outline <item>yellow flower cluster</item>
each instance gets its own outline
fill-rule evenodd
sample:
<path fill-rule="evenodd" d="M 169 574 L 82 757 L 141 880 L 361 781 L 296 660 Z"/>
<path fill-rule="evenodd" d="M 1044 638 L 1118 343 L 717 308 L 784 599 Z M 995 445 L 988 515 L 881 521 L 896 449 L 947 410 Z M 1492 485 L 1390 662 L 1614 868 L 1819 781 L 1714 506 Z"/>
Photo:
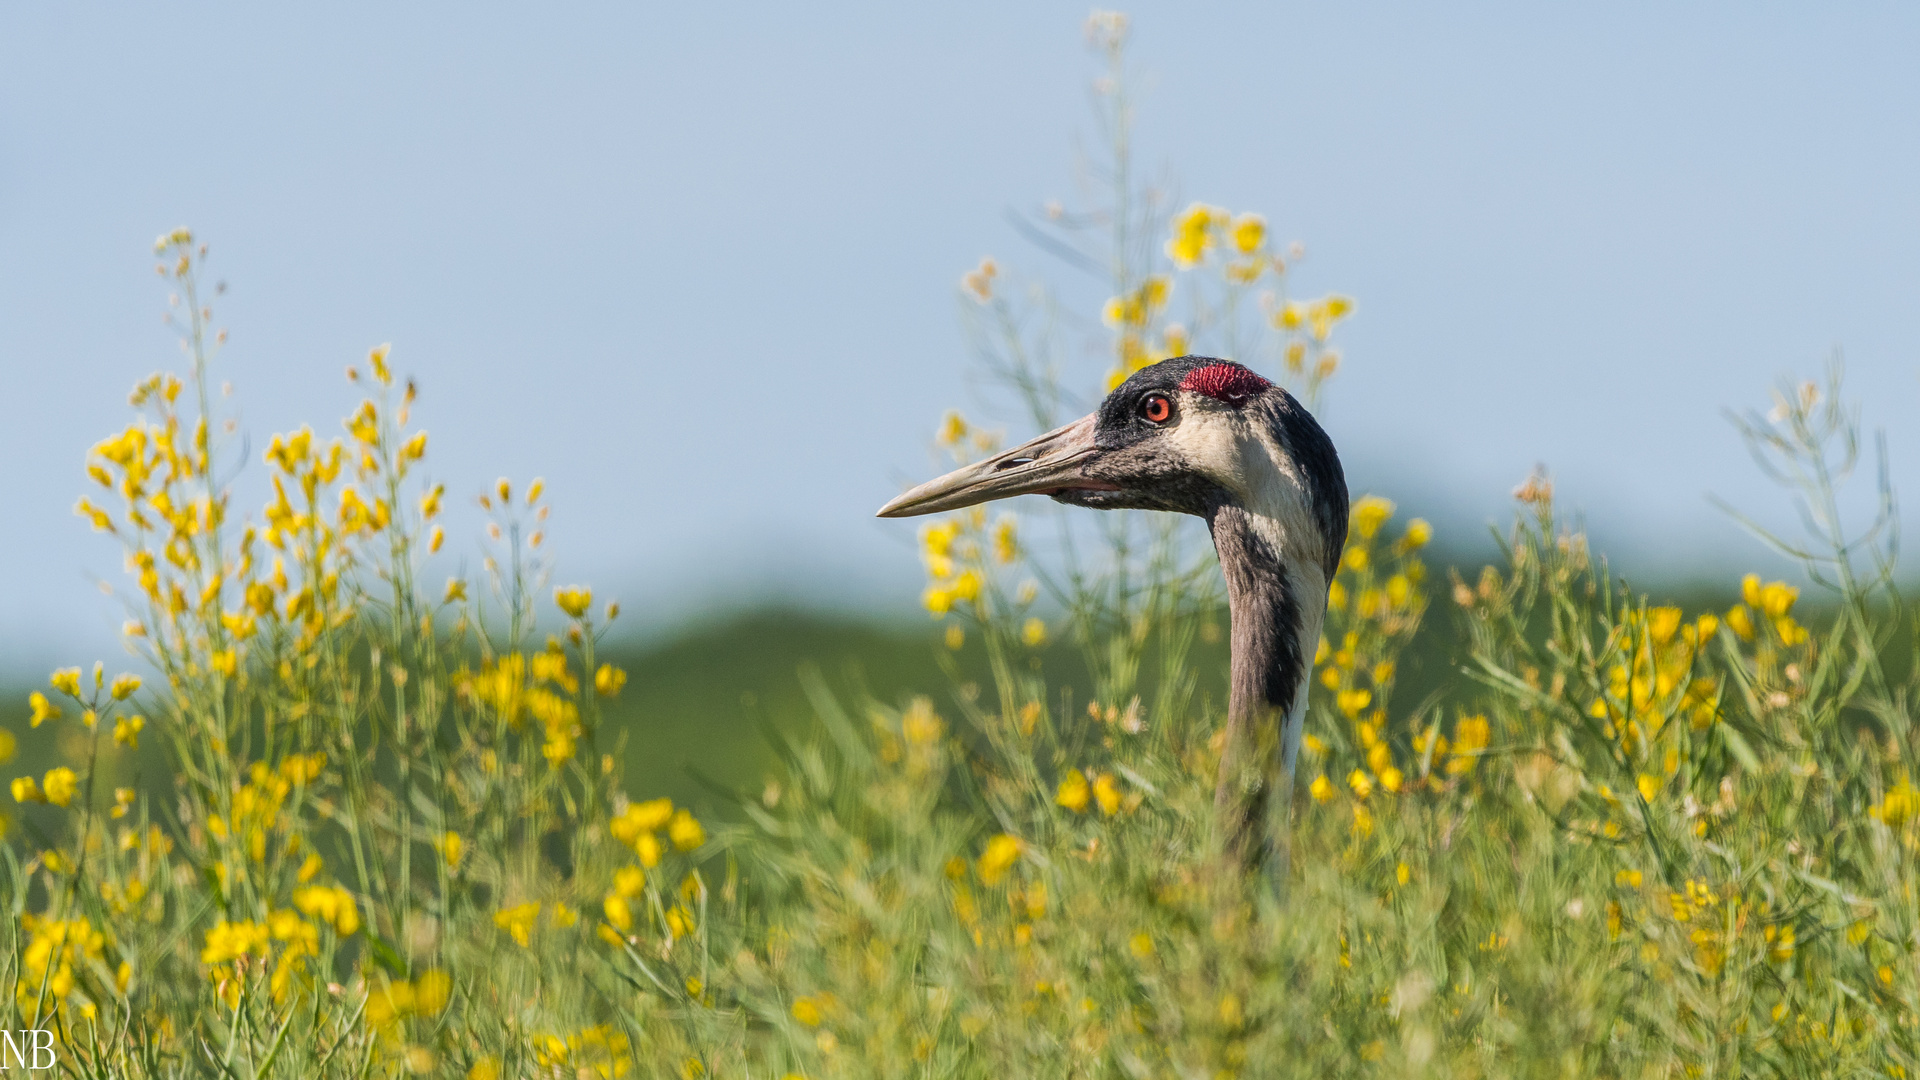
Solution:
<path fill-rule="evenodd" d="M 929 578 L 920 601 L 933 619 L 939 620 L 964 610 L 991 629 L 1002 624 L 991 618 L 1006 594 L 991 588 L 998 569 L 1016 564 L 1026 556 L 1020 539 L 1018 518 L 1004 513 L 989 524 L 985 508 L 973 507 L 923 525 L 919 535 L 922 559 Z M 1042 648 L 1050 638 L 1045 620 L 1030 616 L 1004 625 L 1017 626 L 1016 640 L 1030 648 Z M 1038 585 L 1029 579 L 1012 594 L 1015 613 L 1037 598 Z M 948 649 L 962 649 L 967 639 L 965 627 L 950 623 L 944 631 Z"/>
<path fill-rule="evenodd" d="M 33 802 L 48 803 L 63 808 L 69 805 L 78 790 L 78 776 L 74 770 L 63 765 L 48 771 L 44 776 L 44 787 L 36 783 L 32 776 L 23 776 L 11 781 L 11 792 L 16 802 L 21 803 Z"/>
<path fill-rule="evenodd" d="M 1440 783 L 1429 771 L 1435 755 L 1426 753 L 1426 735 L 1415 733 L 1413 765 L 1399 763 L 1387 730 L 1387 707 L 1397 671 L 1395 657 L 1417 627 L 1425 605 L 1425 566 L 1416 554 L 1432 539 L 1431 526 L 1416 518 L 1390 543 L 1382 533 L 1397 509 L 1392 502 L 1370 494 L 1355 501 L 1350 510 L 1349 538 L 1334 581 L 1329 586 L 1326 631 L 1313 657 L 1320 687 L 1330 694 L 1331 715 L 1332 732 L 1308 734 L 1303 745 L 1312 758 L 1340 757 L 1339 761 L 1322 761 L 1323 767 L 1346 767 L 1347 786 L 1359 801 L 1368 798 L 1376 788 L 1397 794 L 1410 786 L 1409 768 L 1436 785 Z M 1308 787 L 1318 802 L 1331 802 L 1337 789 L 1323 772 Z"/>
<path fill-rule="evenodd" d="M 1084 812 L 1090 804 L 1097 805 L 1104 816 L 1112 816 L 1124 809 L 1131 810 L 1138 806 L 1141 800 L 1138 791 L 1123 797 L 1116 779 L 1112 774 L 1096 771 L 1090 777 L 1078 769 L 1070 769 L 1058 785 L 1055 801 L 1059 805 L 1075 813 Z"/>
<path fill-rule="evenodd" d="M 114 736 L 117 744 L 136 747 L 138 734 L 146 726 L 144 717 L 137 715 L 119 715 L 120 706 L 142 687 L 142 680 L 129 672 L 116 676 L 109 686 L 105 681 L 103 664 L 96 662 L 92 675 L 92 691 L 85 690 L 80 667 L 55 670 L 49 679 L 52 690 L 80 704 L 82 723 L 90 730 L 94 729 L 103 717 L 114 717 Z M 29 694 L 30 727 L 37 728 L 44 723 L 61 718 L 65 713 L 42 693 L 37 691 Z M 4 754 L 0 754 L 0 760 L 11 757 L 13 735 L 5 733 Z"/>
<path fill-rule="evenodd" d="M 1880 802 L 1869 808 L 1870 816 L 1896 829 L 1915 817 L 1916 811 L 1920 811 L 1920 789 L 1916 789 L 1907 778 L 1903 777 L 1887 789 Z"/>
<path fill-rule="evenodd" d="M 1116 367 L 1109 373 L 1106 386 L 1109 391 L 1135 372 L 1162 359 L 1185 354 L 1188 346 L 1185 328 L 1177 324 L 1169 324 L 1161 331 L 1161 342 L 1157 347 L 1152 344 L 1153 327 L 1166 307 L 1173 288 L 1172 279 L 1165 275 L 1151 275 L 1126 295 L 1110 298 L 1103 308 L 1102 319 L 1116 334 Z"/>
<path fill-rule="evenodd" d="M 537 1036 L 532 1040 L 535 1064 L 546 1074 L 612 1080 L 626 1076 L 632 1068 L 632 1048 L 628 1036 L 606 1023 L 569 1034 Z"/>
<path fill-rule="evenodd" d="M 1110 298 L 1103 307 L 1102 318 L 1108 326 L 1116 329 L 1129 328 L 1139 330 L 1149 326 L 1157 313 L 1164 308 L 1171 294 L 1172 280 L 1164 274 L 1147 277 L 1134 291 L 1123 297 Z"/>
<path fill-rule="evenodd" d="M 237 958 L 253 954 L 265 957 L 272 937 L 267 927 L 251 921 L 232 922 L 222 919 L 207 931 L 201 955 L 201 963 L 210 967 L 231 962 Z"/>
<path fill-rule="evenodd" d="M 20 974 L 16 984 L 16 999 L 23 1014 L 28 1018 L 49 1016 L 51 1009 L 34 1007 L 43 1000 L 56 1007 L 74 993 L 78 985 L 75 969 L 77 965 L 83 970 L 105 963 L 109 939 L 85 917 L 68 920 L 49 919 L 29 912 L 20 916 L 21 929 L 27 935 L 27 944 L 21 955 Z M 122 962 L 116 989 L 124 994 L 130 967 Z"/>
<path fill-rule="evenodd" d="M 478 703 L 494 711 L 514 732 L 522 729 L 529 716 L 541 725 L 544 736 L 542 755 L 556 768 L 573 758 L 583 732 L 576 698 L 580 691 L 579 681 L 571 672 L 568 658 L 555 640 L 543 653 L 510 653 L 485 664 L 479 672 L 469 674 L 461 683 L 462 690 Z M 596 689 L 606 695 L 617 691 L 613 669 L 608 668 L 604 679 L 596 672 Z"/>
<path fill-rule="evenodd" d="M 395 979 L 369 993 L 364 1010 L 366 1021 L 378 1029 L 387 1029 L 399 1022 L 412 1017 L 430 1019 L 444 1011 L 451 997 L 452 981 L 446 973 L 436 970 L 422 972 L 415 980 Z"/>
<path fill-rule="evenodd" d="M 978 861 L 978 870 L 981 880 L 988 886 L 998 885 L 1021 857 L 1025 847 L 1019 839 L 1009 834 L 1001 833 L 990 839 Z"/>
<path fill-rule="evenodd" d="M 1742 641 L 1755 641 L 1758 625 L 1772 629 L 1773 640 L 1788 648 L 1804 644 L 1808 639 L 1808 631 L 1791 617 L 1791 611 L 1798 597 L 1798 589 L 1779 581 L 1762 584 L 1758 574 L 1746 574 L 1741 583 L 1742 602 L 1729 610 L 1726 617 L 1727 624 Z"/>
<path fill-rule="evenodd" d="M 605 920 L 599 930 L 602 939 L 617 947 L 625 941 L 624 935 L 630 934 L 635 926 L 632 903 L 642 892 L 646 883 L 645 873 L 640 867 L 622 867 L 615 872 L 612 887 L 603 900 L 602 908 Z"/>
<path fill-rule="evenodd" d="M 686 808 L 675 810 L 670 799 L 660 798 L 645 802 L 631 803 L 611 820 L 610 830 L 615 839 L 631 848 L 642 865 L 650 869 L 658 865 L 664 850 L 656 833 L 664 827 L 673 846 L 682 851 L 691 851 L 706 843 L 705 830 Z"/>
<path fill-rule="evenodd" d="M 556 590 L 554 599 L 557 606 L 572 619 L 585 619 L 592 603 L 592 591 L 584 587 L 574 586 Z"/>
<path fill-rule="evenodd" d="M 307 916 L 318 918 L 342 937 L 350 936 L 360 930 L 361 922 L 356 901 L 352 894 L 342 886 L 311 886 L 296 890 L 292 896 L 294 907 Z"/>
<path fill-rule="evenodd" d="M 1652 743 L 1660 739 L 1670 719 L 1684 715 L 1694 730 L 1706 730 L 1715 720 L 1719 685 L 1711 674 L 1693 674 L 1702 645 L 1716 634 L 1720 620 L 1708 613 L 1689 623 L 1677 606 L 1628 611 L 1615 635 L 1624 656 L 1608 668 L 1606 690 L 1589 705 L 1589 715 L 1602 722 L 1602 735 L 1618 742 L 1624 751 L 1637 759 L 1645 757 Z M 1667 772 L 1678 771 L 1678 757 L 1671 759 Z"/>
<path fill-rule="evenodd" d="M 1233 214 L 1222 208 L 1196 202 L 1174 217 L 1164 251 L 1177 267 L 1184 270 L 1197 265 L 1215 250 L 1229 251 L 1237 257 L 1228 264 L 1228 279 L 1244 285 L 1257 279 L 1266 268 L 1266 260 L 1262 257 L 1268 237 L 1265 219 L 1256 213 Z"/>
<path fill-rule="evenodd" d="M 984 527 L 986 514 L 982 508 L 974 508 L 924 526 L 920 533 L 923 558 L 932 581 L 923 593 L 923 604 L 935 618 L 944 617 L 958 603 L 973 603 L 979 599 L 983 582 L 980 571 L 964 563 L 978 560 L 978 543 L 973 537 Z"/>
<path fill-rule="evenodd" d="M 1308 301 L 1286 301 L 1275 308 L 1270 317 L 1275 328 L 1290 331 L 1305 330 L 1315 342 L 1325 342 L 1330 336 L 1335 325 L 1354 313 L 1354 303 L 1351 298 L 1336 294 L 1330 294 L 1319 299 Z"/>
<path fill-rule="evenodd" d="M 206 827 L 214 837 L 223 841 L 231 837 L 237 838 L 254 861 L 263 861 L 266 856 L 268 835 L 285 826 L 282 811 L 286 797 L 293 789 L 296 779 L 307 775 L 307 758 L 303 755 L 292 755 L 277 772 L 262 762 L 255 762 L 249 769 L 248 782 L 233 792 L 231 819 L 217 813 L 209 816 Z"/>
<path fill-rule="evenodd" d="M 496 911 L 493 915 L 493 921 L 498 928 L 507 933 L 514 942 L 523 948 L 530 947 L 532 932 L 536 926 L 542 905 L 535 900 Z"/>

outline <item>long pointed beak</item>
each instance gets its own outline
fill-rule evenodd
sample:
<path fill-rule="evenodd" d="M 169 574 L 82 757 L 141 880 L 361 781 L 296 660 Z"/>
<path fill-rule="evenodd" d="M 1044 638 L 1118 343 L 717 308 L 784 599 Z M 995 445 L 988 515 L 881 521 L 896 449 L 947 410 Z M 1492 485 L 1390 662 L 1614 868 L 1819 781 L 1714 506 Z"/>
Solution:
<path fill-rule="evenodd" d="M 1084 467 L 1100 453 L 1094 442 L 1095 416 L 1091 415 L 1038 437 L 1022 445 L 919 486 L 894 499 L 879 510 L 878 517 L 906 517 L 942 512 L 1023 494 L 1051 494 L 1073 488 L 1115 490 L 1115 485 L 1086 477 Z"/>

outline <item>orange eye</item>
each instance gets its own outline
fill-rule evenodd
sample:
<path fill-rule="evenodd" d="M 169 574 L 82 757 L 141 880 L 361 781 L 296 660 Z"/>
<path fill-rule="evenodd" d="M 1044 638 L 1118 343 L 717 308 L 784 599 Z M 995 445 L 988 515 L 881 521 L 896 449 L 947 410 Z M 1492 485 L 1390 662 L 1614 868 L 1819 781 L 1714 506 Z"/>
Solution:
<path fill-rule="evenodd" d="M 1141 415 L 1150 422 L 1158 424 L 1167 421 L 1171 415 L 1171 402 L 1164 394 L 1150 394 L 1142 401 L 1141 410 Z"/>

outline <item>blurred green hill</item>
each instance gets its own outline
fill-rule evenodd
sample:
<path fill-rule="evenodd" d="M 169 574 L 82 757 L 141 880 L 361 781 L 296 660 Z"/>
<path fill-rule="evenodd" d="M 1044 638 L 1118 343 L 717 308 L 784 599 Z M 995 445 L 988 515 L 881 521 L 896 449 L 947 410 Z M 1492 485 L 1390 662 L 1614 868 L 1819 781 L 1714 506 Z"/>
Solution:
<path fill-rule="evenodd" d="M 953 715 L 955 696 L 967 681 L 987 679 L 984 652 L 971 640 L 956 654 L 944 648 L 937 626 L 910 618 L 866 618 L 788 606 L 732 611 L 636 639 L 608 641 L 602 654 L 630 675 L 622 694 L 607 706 L 608 729 L 621 744 L 629 791 L 636 796 L 664 795 L 726 814 L 713 788 L 756 792 L 776 760 L 764 727 L 804 740 L 818 724 L 803 688 L 800 671 L 813 666 L 841 700 L 853 705 L 865 695 L 892 704 L 926 693 L 941 712 Z M 1391 713 L 1399 721 L 1448 681 L 1461 650 L 1447 569 L 1440 566 L 1429 577 L 1430 608 L 1424 626 L 1401 661 Z M 5 777 L 39 773 L 54 764 L 56 743 L 64 741 L 67 758 L 84 757 L 83 730 L 69 717 L 51 728 L 28 730 L 26 694 L 45 684 L 15 675 L 4 690 L 4 724 L 20 737 L 16 760 L 0 767 Z M 1717 588 L 1689 583 L 1656 583 L 1646 588 L 1655 603 L 1678 603 L 1689 611 L 1723 610 L 1737 600 L 1734 581 Z M 151 783 L 165 762 L 158 730 L 150 727 L 137 754 L 117 755 L 106 774 L 114 784 Z M 1195 643 L 1192 661 L 1203 701 L 1224 701 L 1228 657 L 1224 641 Z M 1058 640 L 1035 654 L 1053 685 L 1085 687 L 1088 669 L 1075 646 Z M 1461 577 L 1476 578 L 1479 562 L 1462 560 Z M 1457 695 L 1466 684 L 1454 679 L 1449 688 Z M 942 666 L 951 658 L 957 679 Z"/>

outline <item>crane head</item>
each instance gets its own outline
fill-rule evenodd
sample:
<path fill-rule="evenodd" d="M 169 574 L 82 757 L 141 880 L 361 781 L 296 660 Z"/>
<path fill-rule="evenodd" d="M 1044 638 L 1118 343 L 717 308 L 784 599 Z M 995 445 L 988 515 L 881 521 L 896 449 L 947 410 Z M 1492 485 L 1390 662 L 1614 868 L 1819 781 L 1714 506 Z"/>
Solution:
<path fill-rule="evenodd" d="M 1062 503 L 1099 509 L 1151 509 L 1212 517 L 1222 506 L 1235 506 L 1274 521 L 1296 542 L 1313 547 L 1317 562 L 1337 557 L 1346 529 L 1347 494 L 1338 458 L 1329 439 L 1311 415 L 1289 393 L 1239 363 L 1189 355 L 1142 368 L 1114 390 L 1092 414 L 1030 441 L 916 487 L 881 507 L 878 517 L 905 517 L 946 511 L 1023 494 L 1044 494 Z"/>

